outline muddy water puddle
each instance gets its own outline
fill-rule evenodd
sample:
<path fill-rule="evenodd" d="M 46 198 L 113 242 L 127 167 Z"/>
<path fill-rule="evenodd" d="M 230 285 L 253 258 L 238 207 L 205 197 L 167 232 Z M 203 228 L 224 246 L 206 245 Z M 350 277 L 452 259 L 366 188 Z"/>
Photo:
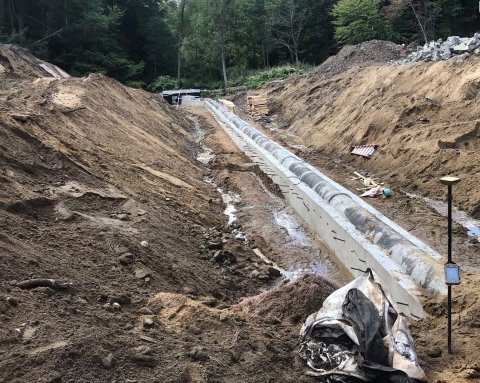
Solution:
<path fill-rule="evenodd" d="M 238 218 L 248 236 L 261 237 L 266 249 L 253 249 L 260 262 L 270 265 L 280 270 L 284 278 L 293 280 L 306 273 L 320 275 L 334 282 L 341 284 L 347 282 L 350 278 L 347 272 L 333 261 L 333 257 L 313 233 L 306 229 L 292 208 L 286 205 L 284 200 L 270 192 L 260 177 L 253 173 L 244 172 L 242 181 L 237 186 L 243 201 L 238 209 Z"/>
<path fill-rule="evenodd" d="M 194 132 L 195 142 L 200 148 L 197 153 L 196 160 L 203 164 L 206 165 L 215 157 L 215 155 L 212 149 L 203 143 L 205 136 L 204 131 L 200 127 L 200 125 L 197 118 L 193 118 L 194 126 Z"/>
<path fill-rule="evenodd" d="M 475 236 L 480 239 L 480 221 L 475 219 L 469 215 L 465 212 L 452 207 L 452 220 L 461 225 L 467 229 L 467 235 L 471 237 Z M 441 201 L 433 199 L 412 193 L 406 192 L 404 190 L 404 194 L 413 199 L 419 199 L 423 201 L 428 206 L 444 217 L 448 217 L 448 206 L 446 202 Z"/>
<path fill-rule="evenodd" d="M 224 192 L 223 188 L 217 188 L 217 191 L 221 194 L 222 200 L 226 207 L 224 213 L 228 218 L 228 226 L 232 225 L 237 219 L 236 214 L 237 210 L 235 205 L 240 202 L 240 195 L 237 194 L 230 191 Z"/>

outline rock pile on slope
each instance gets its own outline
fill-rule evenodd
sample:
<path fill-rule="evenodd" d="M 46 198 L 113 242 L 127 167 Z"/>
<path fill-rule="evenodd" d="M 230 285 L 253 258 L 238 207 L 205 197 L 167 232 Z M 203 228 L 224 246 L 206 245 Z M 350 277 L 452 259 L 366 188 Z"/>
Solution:
<path fill-rule="evenodd" d="M 480 33 L 475 33 L 474 37 L 468 38 L 462 38 L 458 36 L 450 36 L 444 41 L 440 39 L 436 41 L 432 41 L 425 45 L 417 47 L 417 51 L 402 59 L 395 62 L 397 64 L 402 64 L 419 61 L 435 61 L 446 60 L 456 55 L 467 53 L 480 53 Z"/>

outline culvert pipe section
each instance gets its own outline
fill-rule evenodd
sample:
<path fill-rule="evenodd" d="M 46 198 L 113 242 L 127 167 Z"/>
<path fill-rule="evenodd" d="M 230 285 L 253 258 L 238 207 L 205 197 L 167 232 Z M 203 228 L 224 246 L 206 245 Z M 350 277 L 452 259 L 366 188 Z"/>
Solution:
<path fill-rule="evenodd" d="M 206 99 L 205 105 L 233 140 L 280 188 L 285 197 L 298 213 L 317 233 L 321 239 L 354 276 L 360 275 L 368 268 L 374 270 L 380 277 L 388 288 L 393 299 L 399 306 L 399 310 L 412 317 L 420 317 L 424 314 L 419 298 L 427 291 L 434 294 L 446 294 L 446 288 L 443 278 L 443 268 L 440 255 L 421 241 L 387 218 L 360 198 L 254 128 L 214 100 Z"/>

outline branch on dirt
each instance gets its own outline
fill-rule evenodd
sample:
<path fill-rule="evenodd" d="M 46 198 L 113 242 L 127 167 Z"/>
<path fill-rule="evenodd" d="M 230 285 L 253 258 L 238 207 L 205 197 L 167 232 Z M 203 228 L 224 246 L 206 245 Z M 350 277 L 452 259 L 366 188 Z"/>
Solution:
<path fill-rule="evenodd" d="M 75 112 L 81 110 L 86 109 L 86 107 L 84 106 L 80 107 L 74 108 L 72 109 L 62 110 L 60 111 L 64 114 L 67 114 Z"/>
<path fill-rule="evenodd" d="M 38 278 L 34 278 L 36 279 L 31 279 L 23 281 L 16 283 L 16 286 L 22 289 L 31 289 L 41 287 L 48 287 L 53 289 L 62 290 L 66 290 L 74 285 L 70 282 L 60 282 L 56 280 L 52 279 Z"/>

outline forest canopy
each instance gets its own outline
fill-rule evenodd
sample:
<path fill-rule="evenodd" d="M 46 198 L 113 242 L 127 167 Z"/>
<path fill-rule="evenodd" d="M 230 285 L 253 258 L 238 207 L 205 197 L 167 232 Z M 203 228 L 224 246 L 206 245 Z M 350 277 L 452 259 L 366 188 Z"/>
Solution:
<path fill-rule="evenodd" d="M 258 70 L 286 64 L 297 67 L 304 65 L 317 65 L 344 45 L 353 44 L 372 39 L 387 39 L 399 43 L 419 43 L 452 35 L 469 36 L 480 30 L 479 4 L 476 0 L 224 0 L 0 0 L 0 42 L 18 44 L 29 49 L 38 56 L 60 66 L 75 76 L 96 72 L 101 72 L 131 86 L 142 87 L 158 90 L 166 86 L 227 86 L 234 80 Z"/>

